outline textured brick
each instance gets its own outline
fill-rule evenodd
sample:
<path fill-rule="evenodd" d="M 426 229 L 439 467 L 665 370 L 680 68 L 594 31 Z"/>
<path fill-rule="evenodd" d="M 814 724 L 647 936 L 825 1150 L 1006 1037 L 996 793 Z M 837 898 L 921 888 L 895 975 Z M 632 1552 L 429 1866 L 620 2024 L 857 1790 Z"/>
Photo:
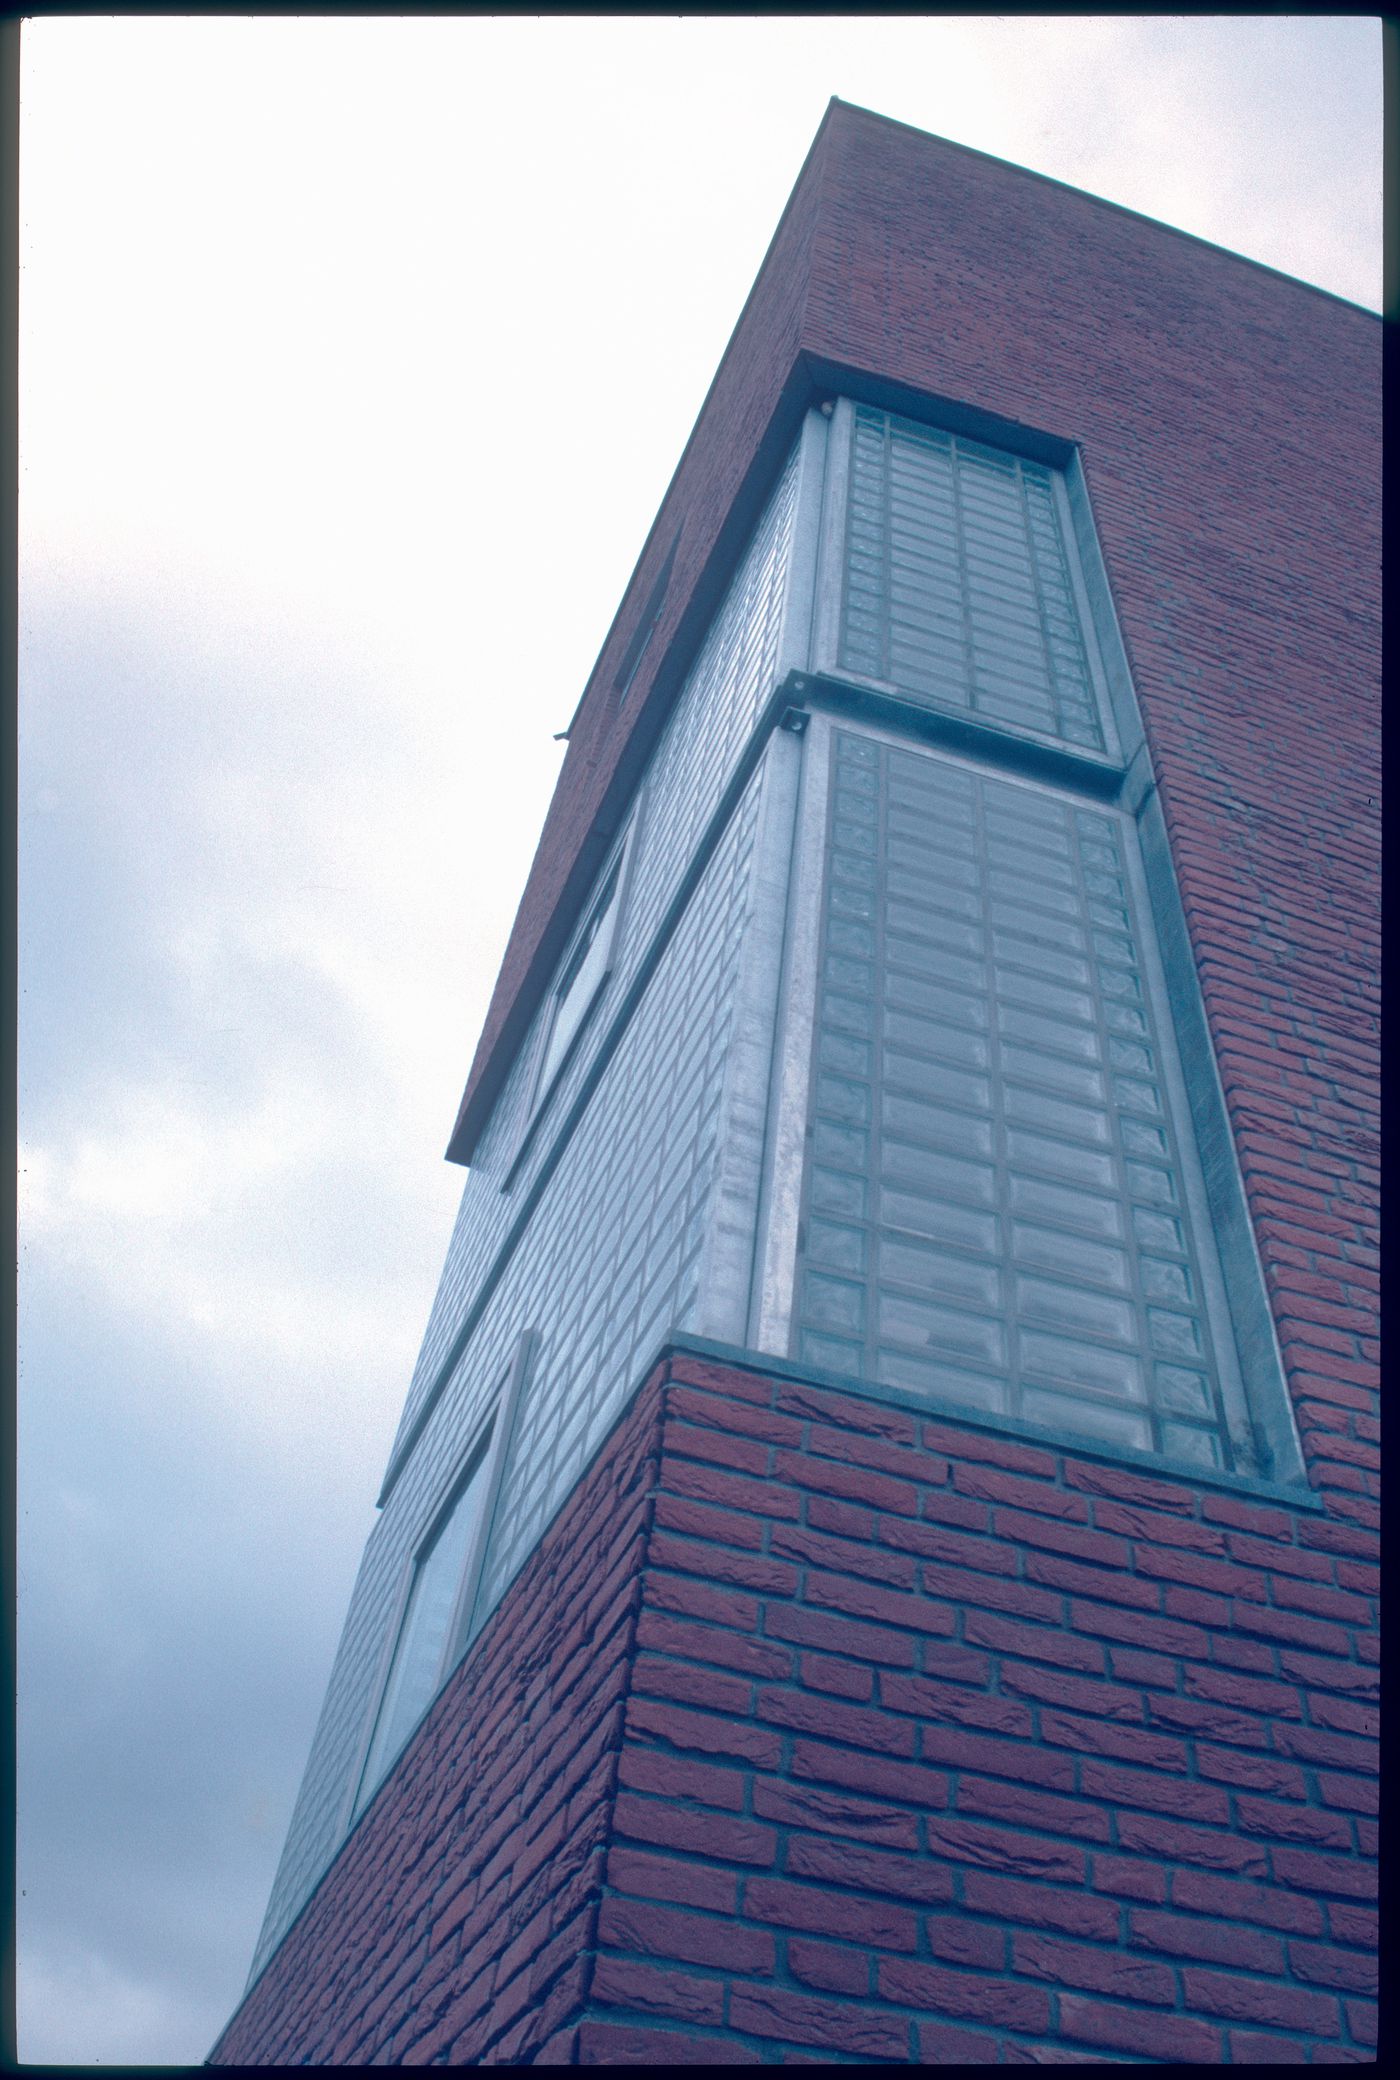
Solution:
<path fill-rule="evenodd" d="M 959 1812 L 968 1812 L 1022 1826 L 1069 1835 L 1092 1842 L 1108 1841 L 1110 1834 L 1109 1818 L 1099 1807 L 1026 1787 L 962 1774 L 959 1780 L 956 1801 Z"/>
<path fill-rule="evenodd" d="M 766 1609 L 767 1632 L 778 1639 L 789 1640 L 859 1661 L 912 1669 L 917 1661 L 917 1642 L 907 1634 L 820 1609 L 812 1609 L 800 1604 L 773 1603 Z"/>
<path fill-rule="evenodd" d="M 953 1886 L 949 1871 L 936 1861 L 805 1835 L 793 1836 L 785 1852 L 785 1870 L 790 1876 L 811 1879 L 830 1885 L 881 1894 L 920 1903 L 944 1902 L 952 1896 Z"/>
<path fill-rule="evenodd" d="M 1237 1825 L 1246 1833 L 1274 1840 L 1300 1842 L 1316 1847 L 1349 1849 L 1352 1844 L 1351 1825 L 1342 1814 L 1319 1811 L 1300 1804 L 1283 1804 L 1274 1800 L 1241 1795 L 1234 1800 Z"/>
<path fill-rule="evenodd" d="M 999 2039 L 995 2036 L 941 2023 L 921 2022 L 917 2025 L 918 2060 L 922 2065 L 999 2063 Z"/>
<path fill-rule="evenodd" d="M 1173 1483 L 1125 1469 L 1071 1460 L 1066 1463 L 1065 1480 L 1070 1487 L 1087 1493 L 1190 1518 L 1194 1513 L 1193 1497 L 1189 1491 Z"/>
<path fill-rule="evenodd" d="M 1186 1966 L 1182 1971 L 1183 1994 L 1189 2008 L 1242 2021 L 1277 2025 L 1331 2038 L 1340 2033 L 1340 2009 L 1336 1998 L 1270 1982 L 1243 1978 Z"/>
<path fill-rule="evenodd" d="M 1279 1883 L 1317 1894 L 1335 1894 L 1344 1898 L 1368 1900 L 1375 1897 L 1377 1881 L 1374 1864 L 1313 1853 L 1304 1850 L 1279 1847 L 1270 1851 L 1274 1877 Z"/>
<path fill-rule="evenodd" d="M 1130 1937 L 1135 1946 L 1170 1955 L 1227 1964 L 1255 1972 L 1281 1974 L 1286 1967 L 1282 1940 L 1249 1927 L 1138 1908 L 1129 1913 Z"/>
<path fill-rule="evenodd" d="M 1040 1731 L 1042 1740 L 1087 1755 L 1099 1755 L 1174 1773 L 1184 1773 L 1187 1767 L 1187 1752 L 1185 1742 L 1138 1726 L 1051 1710 L 1048 1706 L 1040 1712 Z M 1086 1780 L 1081 1788 L 1090 1789 Z"/>
<path fill-rule="evenodd" d="M 1378 1965 L 1375 1957 L 1325 1946 L 1291 1942 L 1288 1947 L 1289 1962 L 1296 1977 L 1316 1986 L 1337 1988 L 1375 1996 L 1378 1985 Z"/>
<path fill-rule="evenodd" d="M 598 2004 L 627 2008 L 701 2024 L 717 2024 L 723 2020 L 724 1992 L 722 1981 L 681 1973 L 668 1964 L 665 1968 L 630 1957 L 600 1956 L 595 1963 L 590 1998 Z"/>
<path fill-rule="evenodd" d="M 1190 1826 L 1147 1815 L 1123 1812 L 1118 1821 L 1118 1841 L 1123 1848 L 1160 1859 L 1201 1865 L 1207 1869 L 1258 1878 L 1268 1874 L 1268 1852 L 1260 1845 L 1219 1830 Z"/>
<path fill-rule="evenodd" d="M 945 1772 L 887 1757 L 867 1754 L 798 1737 L 793 1742 L 788 1766 L 793 1777 L 847 1786 L 876 1796 L 902 1801 L 924 1809 L 935 1809 L 947 1804 L 948 1778 Z"/>
<path fill-rule="evenodd" d="M 871 1968 L 869 1957 L 860 1951 L 854 1951 L 838 1943 L 816 1942 L 796 1936 L 789 1938 L 786 1947 L 788 1972 L 803 1984 L 822 1990 L 844 1993 L 861 1994 L 870 1992 Z"/>
<path fill-rule="evenodd" d="M 707 1756 L 721 1756 L 760 1766 L 773 1765 L 780 1752 L 780 1740 L 764 1727 L 716 1712 L 700 1712 L 651 1698 L 633 1697 L 627 1705 L 626 1723 L 629 1734 L 640 1740 L 654 1740 Z"/>
<path fill-rule="evenodd" d="M 1196 1766 L 1201 1775 L 1216 1781 L 1283 1798 L 1306 1799 L 1308 1792 L 1303 1772 L 1291 1763 L 1258 1753 L 1216 1746 L 1204 1740 L 1195 1742 Z"/>
<path fill-rule="evenodd" d="M 619 1761 L 619 1781 L 632 1789 L 658 1796 L 688 1800 L 734 1812 L 743 1811 L 747 1792 L 746 1778 L 740 1771 L 721 1769 L 666 1752 L 632 1747 L 625 1750 Z"/>
<path fill-rule="evenodd" d="M 762 2037 L 847 2052 L 862 2059 L 905 2061 L 909 2055 L 908 2025 L 895 2017 L 845 2001 L 831 2001 L 781 1988 L 736 1988 L 730 1997 L 729 2020 L 731 2027 Z"/>
<path fill-rule="evenodd" d="M 1078 1994 L 1063 1993 L 1058 2004 L 1061 2032 L 1065 2037 L 1166 2062 L 1217 2063 L 1221 2060 L 1222 2038 L 1218 2029 L 1188 2015 L 1166 2014 L 1149 2010 L 1122 2008 Z"/>
<path fill-rule="evenodd" d="M 692 2065 L 700 2067 L 716 2064 L 759 2063 L 758 2054 L 734 2040 L 720 2035 L 696 2035 L 681 2031 L 647 2028 L 589 2018 L 577 2030 L 577 2063 L 581 2065 L 633 2066 L 653 2068 L 664 2065 Z M 555 2062 L 562 2064 L 571 2062 L 561 2055 Z"/>
<path fill-rule="evenodd" d="M 990 1870 L 1063 1880 L 1083 1880 L 1086 1857 L 1080 1849 L 1008 1830 L 994 1829 L 961 1820 L 929 1820 L 925 1826 L 926 1841 L 933 1856 Z"/>
<path fill-rule="evenodd" d="M 792 1651 L 784 1645 L 739 1635 L 724 1628 L 643 1608 L 637 1617 L 637 1644 L 661 1653 L 734 1670 L 746 1674 L 780 1679 L 791 1673 Z"/>
<path fill-rule="evenodd" d="M 788 1826 L 803 1827 L 884 1847 L 913 1852 L 919 1848 L 918 1821 L 914 1814 L 838 1790 L 816 1785 L 787 1785 L 758 1778 L 753 1785 L 753 1808 L 755 1815 Z"/>
<path fill-rule="evenodd" d="M 931 1955 L 946 1961 L 987 1971 L 1000 1971 L 1006 1963 L 1007 1938 L 1003 1931 L 941 1911 L 924 1918 L 924 1941 Z"/>
<path fill-rule="evenodd" d="M 959 2017 L 1026 2031 L 1044 2031 L 1049 2019 L 1049 2000 L 1038 1988 L 1017 1985 L 1003 1978 L 947 1970 L 911 1960 L 891 1959 L 880 1962 L 878 1980 L 880 1993 L 885 1999 L 942 2015 Z"/>
<path fill-rule="evenodd" d="M 738 1901 L 739 1881 L 735 1874 L 617 1845 L 611 1847 L 607 1862 L 607 1882 L 620 1892 L 723 1912 L 733 1911 Z"/>
<path fill-rule="evenodd" d="M 952 1608 L 928 1600 L 926 1596 L 908 1595 L 853 1577 L 808 1570 L 805 1592 L 809 1602 L 860 1618 L 922 1633 L 950 1635 L 956 1630 L 956 1613 Z"/>
<path fill-rule="evenodd" d="M 903 1952 L 915 1950 L 918 1937 L 917 1915 L 907 1907 L 853 1897 L 849 1893 L 833 1894 L 821 1887 L 800 1885 L 781 1879 L 751 1878 L 745 1886 L 745 1909 L 750 1918 L 775 1925 L 838 1937 L 847 1942 Z"/>
<path fill-rule="evenodd" d="M 1072 1788 L 1075 1770 L 1069 1759 L 1027 1744 L 990 1737 L 956 1727 L 925 1723 L 919 1733 L 920 1756 L 962 1770 L 979 1770 L 993 1775 L 1008 1776 L 1018 1782 L 1060 1789 Z"/>
<path fill-rule="evenodd" d="M 1086 1796 L 1172 1814 L 1193 1821 L 1201 1821 L 1223 1826 L 1229 1823 L 1230 1809 L 1228 1796 L 1212 1785 L 1180 1781 L 1173 1776 L 1150 1771 L 1123 1768 L 1114 1763 L 1086 1760 L 1080 1767 L 1080 1788 Z"/>
<path fill-rule="evenodd" d="M 875 1672 L 854 1661 L 823 1654 L 802 1653 L 799 1663 L 799 1680 L 804 1688 L 817 1690 L 858 1703 L 869 1701 L 875 1694 Z"/>
<path fill-rule="evenodd" d="M 956 1492 L 979 1500 L 1021 1508 L 1034 1513 L 1082 1524 L 1088 1524 L 1090 1510 L 1082 1496 L 1065 1490 L 1039 1486 L 1026 1479 L 996 1470 L 960 1462 L 953 1467 L 953 1481 Z"/>
<path fill-rule="evenodd" d="M 1319 1934 L 1323 1932 L 1322 1910 L 1316 1901 L 1300 1893 L 1233 1880 L 1200 1871 L 1181 1869 L 1172 1874 L 1171 1897 L 1176 1908 L 1259 1924 L 1297 1934 Z"/>
<path fill-rule="evenodd" d="M 746 1973 L 771 1973 L 774 1961 L 773 1936 L 748 1924 L 647 1902 L 631 1902 L 614 1898 L 603 1901 L 598 1912 L 597 1939 L 603 1945 L 648 1956 L 675 1959 L 716 1969 Z"/>
<path fill-rule="evenodd" d="M 1334 1901 L 1329 1904 L 1327 1912 L 1331 1934 L 1336 1941 L 1376 1949 L 1379 1936 L 1379 1919 L 1374 1910 Z"/>
<path fill-rule="evenodd" d="M 1019 1923 L 1102 1941 L 1112 1941 L 1119 1930 L 1119 1909 L 1087 1893 L 1004 1877 L 982 1870 L 968 1869 L 961 1882 L 964 1907 L 990 1914 L 1007 1923 Z"/>
<path fill-rule="evenodd" d="M 828 1698 L 812 1698 L 792 1691 L 768 1689 L 759 1694 L 758 1712 L 761 1719 L 797 1731 L 824 1734 L 879 1753 L 911 1757 L 916 1743 L 913 1725 L 874 1710 L 836 1702 Z"/>
<path fill-rule="evenodd" d="M 665 1801 L 621 1793 L 614 1803 L 614 1823 L 620 1835 L 668 1848 L 702 1854 L 744 1865 L 770 1866 L 775 1852 L 776 1838 L 772 1829 L 746 1820 L 718 1814 L 692 1812 Z"/>
<path fill-rule="evenodd" d="M 1170 2006 L 1175 2002 L 1175 1985 L 1172 1970 L 1120 1951 L 1108 1951 L 1040 1935 L 1018 1934 L 1013 1937 L 1012 1950 L 1015 1970 L 1060 1986 L 1068 1986 L 1132 2000 Z"/>
<path fill-rule="evenodd" d="M 1349 1998 L 1344 2005 L 1349 2032 L 1358 2043 L 1374 2047 L 1378 2040 L 1378 2010 L 1375 2004 Z"/>
<path fill-rule="evenodd" d="M 887 1709 L 906 1712 L 936 1723 L 966 1726 L 1026 1741 L 1033 1735 L 1030 1708 L 1017 1700 L 975 1693 L 926 1678 L 887 1673 L 880 1676 L 880 1700 Z"/>
<path fill-rule="evenodd" d="M 1286 2063 L 1307 2063 L 1308 2050 L 1305 2042 L 1265 2033 L 1241 2030 L 1229 2030 L 1228 2037 L 1232 2062 L 1269 2064 Z"/>
<path fill-rule="evenodd" d="M 1048 1625 L 1026 1625 L 1011 1618 L 991 1615 L 975 1609 L 964 1613 L 963 1634 L 965 1639 L 999 1651 L 1035 1660 L 1045 1661 L 1082 1672 L 1100 1673 L 1105 1665 L 1105 1650 L 1095 1642 L 1081 1639 L 1072 1632 Z"/>

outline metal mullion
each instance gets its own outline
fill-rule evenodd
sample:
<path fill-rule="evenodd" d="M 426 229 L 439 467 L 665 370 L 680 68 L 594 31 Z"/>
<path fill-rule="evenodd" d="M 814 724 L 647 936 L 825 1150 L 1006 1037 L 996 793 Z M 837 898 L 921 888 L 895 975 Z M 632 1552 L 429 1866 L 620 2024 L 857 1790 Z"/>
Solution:
<path fill-rule="evenodd" d="M 1060 683 L 1055 664 L 1045 606 L 1042 567 L 1026 495 L 1024 467 L 1018 457 L 1016 463 L 1015 476 L 1023 529 L 1031 567 L 1035 605 L 1052 713 L 1058 735 L 1063 732 L 1063 713 L 1059 697 Z M 1102 741 L 1102 725 L 1097 733 Z"/>
<path fill-rule="evenodd" d="M 1186 1261 L 1199 1289 L 1195 1311 L 1207 1345 L 1203 1366 L 1217 1409 L 1216 1430 L 1237 1472 L 1245 1464 L 1269 1463 L 1270 1451 L 1258 1414 L 1241 1377 L 1235 1327 L 1202 1170 L 1202 1154 L 1178 1050 L 1177 1034 L 1159 948 L 1136 821 L 1123 817 L 1118 822 L 1127 910 L 1134 926 L 1150 1039 L 1156 1059 L 1155 1082 L 1159 1090 L 1180 1196 L 1179 1212 L 1186 1246 Z"/>
<path fill-rule="evenodd" d="M 847 398 L 838 398 L 833 404 L 825 442 L 818 535 L 811 652 L 814 670 L 840 673 L 844 668 L 850 591 L 851 531 L 854 521 L 854 464 L 857 429 L 855 409 Z"/>
<path fill-rule="evenodd" d="M 784 931 L 779 998 L 779 1027 L 775 1045 L 757 1229 L 757 1276 L 751 1306 L 753 1348 L 780 1353 L 790 1352 L 796 1340 L 799 1314 L 797 1282 L 813 1165 L 810 1126 L 820 1021 L 821 963 L 824 950 L 824 906 L 831 869 L 829 840 L 834 792 L 830 776 L 832 727 L 824 715 L 813 715 L 804 734 L 791 853 L 791 886 Z"/>
<path fill-rule="evenodd" d="M 882 420 L 882 460 L 881 483 L 882 505 L 882 571 L 883 615 L 880 654 L 881 678 L 893 684 L 893 614 L 894 610 L 893 541 L 894 522 L 893 505 L 893 438 L 890 414 L 884 413 Z"/>
<path fill-rule="evenodd" d="M 1007 1333 L 1006 1389 L 1009 1415 L 1018 1415 L 1021 1402 L 1021 1359 L 1019 1318 L 1014 1303 L 1014 1276 L 1011 1240 L 1010 1171 L 1005 1099 L 1006 1084 L 999 1019 L 1001 999 L 993 948 L 992 899 L 985 777 L 979 775 L 974 784 L 981 879 L 980 888 L 987 980 L 988 1022 L 988 1075 L 993 1101 L 993 1159 L 997 1180 L 997 1215 L 1003 1235 L 999 1260 L 1004 1284 L 1003 1316 Z"/>
<path fill-rule="evenodd" d="M 1109 1052 L 1110 1030 L 1105 1013 L 1106 1000 L 1101 989 L 1099 959 L 1093 945 L 1094 922 L 1090 906 L 1091 898 L 1083 877 L 1082 838 L 1075 815 L 1077 804 L 1066 804 L 1073 835 L 1074 870 L 1089 945 L 1090 991 L 1095 1004 L 1114 1162 L 1119 1181 L 1120 1206 L 1125 1217 L 1125 1251 L 1131 1288 L 1130 1296 L 1139 1327 L 1138 1353 L 1142 1366 L 1146 1397 L 1145 1406 L 1155 1451 L 1162 1452 L 1161 1419 L 1154 1386 L 1147 1316 L 1147 1301 L 1141 1274 L 1140 1249 L 1132 1219 L 1133 1202 L 1127 1174 L 1128 1157 L 1123 1145 Z M 1135 955 L 1137 971 L 1141 970 L 1140 938 L 1124 856 L 1124 828 L 1118 823 L 1118 854 Z M 1148 1006 L 1144 976 L 1144 1008 L 1151 1037 L 1156 1040 L 1154 1008 Z M 1165 1113 L 1168 1101 L 1162 1092 Z M 1173 1144 L 1169 1136 L 1169 1155 Z"/>
<path fill-rule="evenodd" d="M 869 1377 L 878 1378 L 879 1260 L 879 1234 L 883 1228 L 883 1217 L 879 1212 L 885 1078 L 884 1072 L 883 987 L 888 965 L 886 926 L 889 828 L 889 746 L 876 744 L 878 785 L 877 790 L 876 886 L 872 908 L 873 913 L 875 989 L 872 994 L 871 1068 L 872 1134 L 866 1181 L 870 1196 L 866 1214 L 867 1247 L 865 1352 Z"/>
<path fill-rule="evenodd" d="M 966 530 L 964 521 L 960 442 L 954 437 L 950 442 L 950 470 L 956 549 L 956 568 L 963 615 L 963 643 L 965 662 L 966 706 L 974 713 L 982 713 L 978 703 L 972 642 L 972 612 L 967 568 Z"/>
<path fill-rule="evenodd" d="M 834 839 L 840 766 L 838 746 L 839 730 L 830 731 L 824 835 L 824 867 L 807 1106 L 808 1132 L 815 1123 L 815 1092 L 820 1070 L 820 1048 L 822 1032 L 821 1001 L 832 911 Z M 870 1076 L 871 1104 L 869 1130 L 872 1148 L 866 1159 L 865 1182 L 868 1193 L 873 1189 L 872 1156 L 877 1134 L 879 1080 L 876 1065 L 879 1059 L 878 1016 L 881 933 L 878 896 L 874 903 L 876 950 L 871 959 L 878 985 L 872 992 L 872 1068 Z M 875 1240 L 869 1204 L 861 1222 L 866 1234 L 866 1265 L 861 1280 L 865 1303 L 864 1324 L 860 1338 L 864 1363 L 869 1366 L 873 1355 L 872 1284 L 874 1280 Z M 799 1272 L 807 1258 L 807 1240 L 811 1219 L 811 1175 L 816 1163 L 808 1140 L 800 1225 Z M 877 785 L 876 874 L 883 845 L 883 787 Z M 802 1325 L 802 1310 L 795 1279 L 790 1347 L 797 1341 Z"/>

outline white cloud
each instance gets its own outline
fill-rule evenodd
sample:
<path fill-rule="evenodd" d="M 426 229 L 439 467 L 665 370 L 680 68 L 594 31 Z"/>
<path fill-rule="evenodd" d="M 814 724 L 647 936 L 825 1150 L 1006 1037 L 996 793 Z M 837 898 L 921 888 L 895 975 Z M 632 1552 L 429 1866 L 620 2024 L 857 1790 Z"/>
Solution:
<path fill-rule="evenodd" d="M 66 1955 L 33 1950 L 21 1942 L 17 1956 L 17 2022 L 19 2055 L 24 2062 L 62 2067 L 128 2064 L 142 2068 L 188 2064 L 207 2018 L 199 2002 L 183 2000 L 177 1985 L 134 1976 L 94 1949 Z"/>

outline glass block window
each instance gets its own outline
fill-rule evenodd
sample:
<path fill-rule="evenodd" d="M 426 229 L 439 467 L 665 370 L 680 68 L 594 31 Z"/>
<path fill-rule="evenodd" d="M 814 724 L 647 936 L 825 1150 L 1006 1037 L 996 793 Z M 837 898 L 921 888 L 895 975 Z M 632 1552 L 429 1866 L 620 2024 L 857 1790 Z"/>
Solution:
<path fill-rule="evenodd" d="M 839 657 L 840 669 L 924 700 L 1093 751 L 1107 748 L 1074 598 L 1068 549 L 1049 467 L 860 405 L 854 411 Z"/>
<path fill-rule="evenodd" d="M 1124 850 L 1137 839 L 1127 821 L 1064 797 L 853 732 L 834 730 L 811 1105 L 794 1311 L 794 1356 L 811 1363 L 1099 1441 L 1249 1471 L 1248 1425 L 1228 1419 L 1221 1360 L 1203 1298 L 1201 1235 L 1193 1235 L 1181 1136 L 1163 1071 L 1159 1017 L 1151 997 Z"/>

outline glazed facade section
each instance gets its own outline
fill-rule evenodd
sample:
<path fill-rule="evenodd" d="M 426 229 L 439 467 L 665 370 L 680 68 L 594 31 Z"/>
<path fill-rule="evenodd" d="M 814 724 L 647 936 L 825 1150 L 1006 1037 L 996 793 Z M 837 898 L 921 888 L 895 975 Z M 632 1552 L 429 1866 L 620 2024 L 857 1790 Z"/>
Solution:
<path fill-rule="evenodd" d="M 839 730 L 834 733 L 812 1109 L 795 1354 L 815 1364 L 1139 1450 L 1215 1466 L 1253 1467 L 1248 1431 L 1234 1396 L 1232 1442 L 1183 1176 L 1182 1123 L 1173 1119 L 1161 1066 L 1162 1040 L 1124 858 L 1134 836 L 1117 815 L 931 755 Z"/>

